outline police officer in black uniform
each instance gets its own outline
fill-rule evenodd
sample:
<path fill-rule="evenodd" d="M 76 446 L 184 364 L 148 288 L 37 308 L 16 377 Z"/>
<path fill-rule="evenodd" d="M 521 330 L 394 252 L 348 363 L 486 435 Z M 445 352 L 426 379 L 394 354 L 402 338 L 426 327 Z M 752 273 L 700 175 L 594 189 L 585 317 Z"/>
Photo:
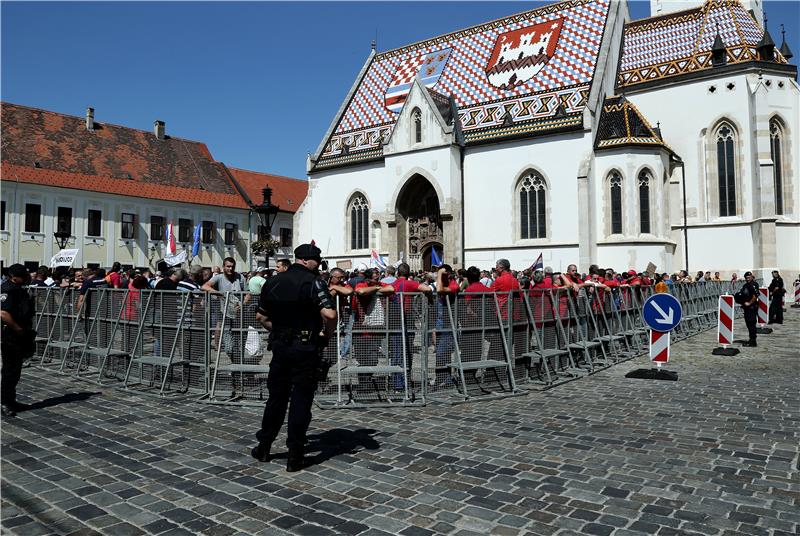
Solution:
<path fill-rule="evenodd" d="M 756 329 L 759 293 L 759 288 L 751 271 L 744 273 L 745 283 L 741 290 L 744 296 L 744 301 L 742 304 L 745 322 L 748 330 L 749 338 L 748 342 L 743 344 L 743 346 L 757 347 L 756 334 Z"/>
<path fill-rule="evenodd" d="M 769 324 L 783 324 L 783 297 L 786 291 L 783 280 L 778 270 L 774 270 L 772 273 L 773 279 L 768 288 L 771 299 L 769 310 Z"/>
<path fill-rule="evenodd" d="M 9 279 L 3 283 L 0 292 L 0 298 L 2 314 L 2 366 L 0 386 L 3 417 L 14 417 L 21 406 L 16 400 L 16 388 L 20 378 L 24 360 L 32 356 L 35 350 L 35 333 L 32 328 L 35 311 L 34 301 L 24 286 L 29 283 L 30 276 L 26 268 L 20 264 L 13 264 L 8 269 Z"/>
<path fill-rule="evenodd" d="M 267 383 L 269 394 L 265 407 L 261 429 L 256 435 L 260 443 L 252 450 L 252 456 L 262 462 L 269 461 L 271 447 L 283 424 L 288 404 L 289 408 L 287 445 L 288 449 L 287 471 L 292 472 L 305 468 L 304 449 L 306 435 L 311 419 L 311 409 L 321 363 L 321 348 L 326 347 L 329 336 L 335 331 L 336 321 L 335 305 L 325 283 L 317 276 L 321 262 L 321 250 L 311 244 L 302 244 L 295 249 L 295 262 L 285 271 L 267 280 L 261 291 L 257 319 L 270 333 L 270 341 L 273 353 Z"/>

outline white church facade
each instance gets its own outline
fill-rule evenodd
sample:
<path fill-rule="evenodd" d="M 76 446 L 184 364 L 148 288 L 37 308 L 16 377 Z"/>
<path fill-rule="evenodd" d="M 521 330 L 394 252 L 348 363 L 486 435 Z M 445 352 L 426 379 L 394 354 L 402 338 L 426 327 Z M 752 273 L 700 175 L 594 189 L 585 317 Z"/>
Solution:
<path fill-rule="evenodd" d="M 492 267 L 498 258 L 509 258 L 514 268 L 526 268 L 542 252 L 545 264 L 563 270 L 570 263 L 642 270 L 652 261 L 660 272 L 682 269 L 740 272 L 749 269 L 800 272 L 800 149 L 800 89 L 787 43 L 776 45 L 764 27 L 760 1 L 652 2 L 652 18 L 630 22 L 627 3 L 608 0 L 568 0 L 386 52 L 372 51 L 316 152 L 308 157 L 309 194 L 295 216 L 295 236 L 302 241 L 315 240 L 329 260 L 342 266 L 368 260 L 373 249 L 393 262 L 401 256 L 415 268 L 428 268 L 432 249 L 454 266 Z"/>

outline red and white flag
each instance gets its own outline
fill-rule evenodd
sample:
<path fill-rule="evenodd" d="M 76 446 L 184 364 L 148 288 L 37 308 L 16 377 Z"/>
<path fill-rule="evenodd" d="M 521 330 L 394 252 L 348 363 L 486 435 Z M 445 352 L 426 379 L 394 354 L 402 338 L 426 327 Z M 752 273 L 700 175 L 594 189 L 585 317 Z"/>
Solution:
<path fill-rule="evenodd" d="M 167 249 L 167 254 L 174 255 L 176 252 L 176 242 L 173 229 L 173 225 L 170 221 L 166 228 L 165 234 L 165 238 Z"/>

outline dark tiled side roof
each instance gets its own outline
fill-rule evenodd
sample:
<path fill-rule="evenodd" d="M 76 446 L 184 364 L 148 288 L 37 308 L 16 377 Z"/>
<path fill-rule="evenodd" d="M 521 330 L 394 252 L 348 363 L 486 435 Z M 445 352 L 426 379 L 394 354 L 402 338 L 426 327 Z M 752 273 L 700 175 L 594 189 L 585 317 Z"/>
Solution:
<path fill-rule="evenodd" d="M 623 97 L 617 96 L 605 99 L 598 126 L 594 149 L 599 150 L 633 145 L 663 147 L 672 151 L 664 142 L 657 129 L 652 127 L 633 104 Z"/>

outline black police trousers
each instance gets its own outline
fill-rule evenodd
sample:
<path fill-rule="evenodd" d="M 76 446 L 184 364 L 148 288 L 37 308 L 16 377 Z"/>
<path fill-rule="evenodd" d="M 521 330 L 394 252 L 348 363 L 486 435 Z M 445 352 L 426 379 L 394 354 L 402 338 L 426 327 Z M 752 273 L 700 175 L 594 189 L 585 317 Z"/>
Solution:
<path fill-rule="evenodd" d="M 745 323 L 747 327 L 749 339 L 749 342 L 756 342 L 756 325 L 757 321 L 758 301 L 753 306 L 749 306 L 743 307 L 744 317 Z"/>
<path fill-rule="evenodd" d="M 779 295 L 773 295 L 769 308 L 769 323 L 783 323 L 783 294 Z"/>
<path fill-rule="evenodd" d="M 14 405 L 16 401 L 16 388 L 21 376 L 24 358 L 24 356 L 16 339 L 12 337 L 4 337 L 2 345 L 2 366 L 0 384 L 0 396 L 2 405 Z M 5 339 L 13 339 L 8 341 Z"/>
<path fill-rule="evenodd" d="M 317 387 L 316 370 L 321 358 L 313 345 L 296 343 L 287 344 L 279 341 L 273 341 L 273 356 L 267 381 L 269 393 L 264 412 L 261 429 L 256 435 L 259 443 L 272 444 L 276 438 L 283 424 L 288 407 L 289 412 L 287 445 L 290 455 L 302 456 L 307 432 L 312 416 L 311 409 L 315 392 Z"/>

